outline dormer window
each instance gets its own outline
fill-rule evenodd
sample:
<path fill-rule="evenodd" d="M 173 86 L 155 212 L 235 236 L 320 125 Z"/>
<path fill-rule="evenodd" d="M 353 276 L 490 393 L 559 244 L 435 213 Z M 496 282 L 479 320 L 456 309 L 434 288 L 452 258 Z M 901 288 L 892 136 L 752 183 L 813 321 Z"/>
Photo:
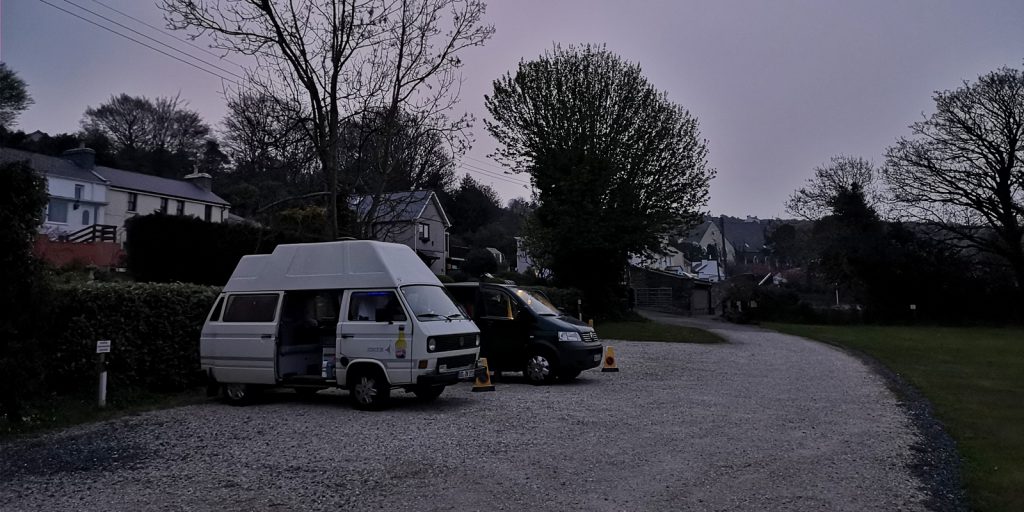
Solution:
<path fill-rule="evenodd" d="M 430 239 L 430 228 L 429 224 L 425 223 L 419 223 L 417 228 L 418 236 L 421 240 L 426 241 Z"/>

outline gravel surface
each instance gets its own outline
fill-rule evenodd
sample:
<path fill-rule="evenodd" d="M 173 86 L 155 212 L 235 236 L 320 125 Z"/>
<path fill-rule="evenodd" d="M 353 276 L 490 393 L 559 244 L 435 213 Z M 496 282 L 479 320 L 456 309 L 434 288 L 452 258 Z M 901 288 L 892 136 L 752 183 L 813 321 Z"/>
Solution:
<path fill-rule="evenodd" d="M 0 510 L 522 510 L 924 510 L 927 494 L 910 469 L 917 434 L 884 381 L 855 358 L 829 346 L 766 331 L 731 327 L 720 332 L 730 343 L 713 345 L 615 342 L 620 373 L 586 372 L 574 383 L 535 388 L 514 377 L 497 382 L 494 393 L 471 393 L 468 384 L 448 389 L 436 403 L 424 405 L 400 391 L 391 410 L 367 413 L 351 410 L 346 392 L 322 392 L 308 399 L 283 391 L 256 405 L 242 408 L 213 403 L 148 413 L 0 446 Z"/>

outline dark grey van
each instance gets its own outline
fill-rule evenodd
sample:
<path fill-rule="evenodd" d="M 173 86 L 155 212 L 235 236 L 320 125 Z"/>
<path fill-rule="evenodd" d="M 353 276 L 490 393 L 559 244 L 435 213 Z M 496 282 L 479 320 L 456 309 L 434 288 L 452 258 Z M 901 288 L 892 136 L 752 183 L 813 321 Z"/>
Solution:
<path fill-rule="evenodd" d="M 536 384 L 549 383 L 556 379 L 572 380 L 585 370 L 599 366 L 603 348 L 593 328 L 570 316 L 564 315 L 541 294 L 513 285 L 482 283 L 454 283 L 445 285 L 455 300 L 480 329 L 481 343 L 481 357 L 486 357 L 491 371 L 522 371 L 527 380 Z"/>

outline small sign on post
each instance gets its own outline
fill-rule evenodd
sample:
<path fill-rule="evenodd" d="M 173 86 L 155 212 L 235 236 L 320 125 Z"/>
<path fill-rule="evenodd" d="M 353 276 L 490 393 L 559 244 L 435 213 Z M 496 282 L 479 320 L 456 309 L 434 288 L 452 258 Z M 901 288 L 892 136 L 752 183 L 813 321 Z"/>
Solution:
<path fill-rule="evenodd" d="M 97 340 L 96 345 L 96 352 L 98 355 L 97 368 L 99 373 L 98 406 L 101 408 L 105 407 L 106 403 L 107 371 L 105 361 L 105 354 L 110 352 L 111 348 L 111 340 Z"/>

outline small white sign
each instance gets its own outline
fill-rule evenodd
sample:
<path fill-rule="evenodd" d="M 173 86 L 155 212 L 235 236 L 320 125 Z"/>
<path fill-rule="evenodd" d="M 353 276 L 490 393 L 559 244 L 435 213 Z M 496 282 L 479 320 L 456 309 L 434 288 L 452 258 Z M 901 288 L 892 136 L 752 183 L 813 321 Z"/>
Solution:
<path fill-rule="evenodd" d="M 98 340 L 96 343 L 96 353 L 109 353 L 111 350 L 111 340 Z"/>

